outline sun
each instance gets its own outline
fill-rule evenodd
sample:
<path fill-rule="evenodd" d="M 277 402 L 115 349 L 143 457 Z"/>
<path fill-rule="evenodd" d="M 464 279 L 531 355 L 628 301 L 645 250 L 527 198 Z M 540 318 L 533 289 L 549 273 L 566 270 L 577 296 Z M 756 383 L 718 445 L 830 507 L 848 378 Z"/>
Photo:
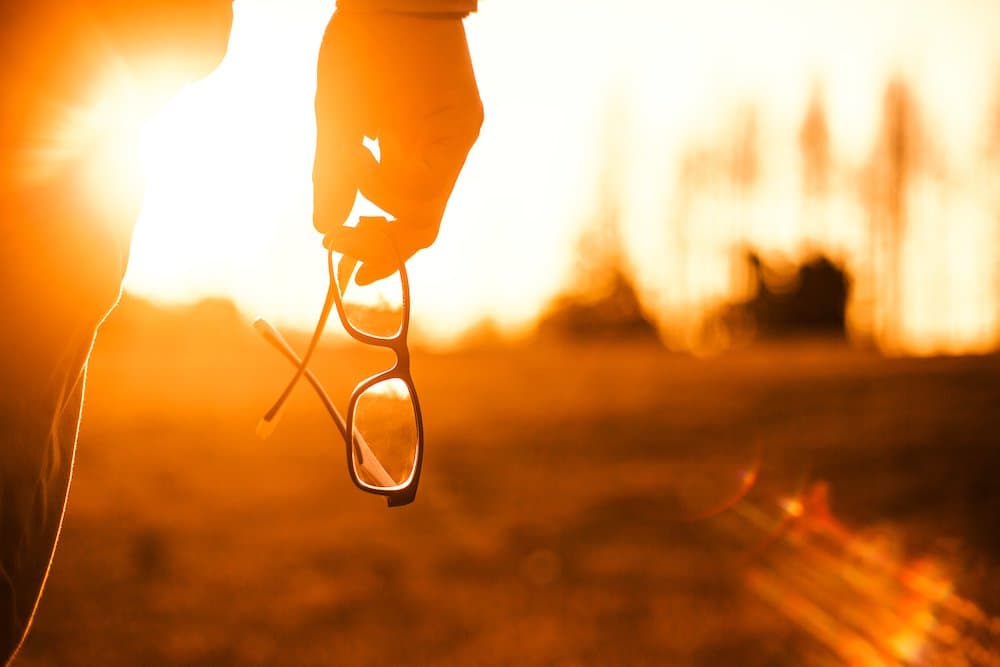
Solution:
<path fill-rule="evenodd" d="M 313 26 L 314 34 L 282 33 L 280 48 L 261 49 L 262 36 L 275 36 L 274 8 L 237 4 L 229 52 L 219 69 L 206 79 L 188 87 L 146 127 L 143 152 L 147 179 L 146 201 L 134 237 L 126 288 L 163 302 L 187 302 L 211 295 L 233 298 L 245 311 L 264 312 L 275 320 L 305 324 L 325 280 L 321 246 L 311 226 L 311 170 L 315 132 L 312 105 L 319 38 L 331 10 L 318 4 L 310 9 L 314 20 L 298 19 L 300 26 Z M 305 277 L 298 267 L 308 265 Z"/>

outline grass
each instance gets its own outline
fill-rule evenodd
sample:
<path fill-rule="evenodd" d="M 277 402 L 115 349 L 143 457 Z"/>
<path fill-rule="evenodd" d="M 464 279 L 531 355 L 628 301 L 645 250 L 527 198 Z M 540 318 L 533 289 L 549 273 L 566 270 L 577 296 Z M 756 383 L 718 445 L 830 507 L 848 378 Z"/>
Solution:
<path fill-rule="evenodd" d="M 414 372 L 425 413 L 428 449 L 417 504 L 397 511 L 354 489 L 346 475 L 344 446 L 303 383 L 271 441 L 255 440 L 254 425 L 289 375 L 289 367 L 245 326 L 211 309 L 156 316 L 131 303 L 110 322 L 93 359 L 76 471 L 63 536 L 34 628 L 17 665 L 38 665 L 774 665 L 845 664 L 846 658 L 815 629 L 760 592 L 762 578 L 821 605 L 827 599 L 814 581 L 797 579 L 807 561 L 794 533 L 783 534 L 781 502 L 819 479 L 829 482 L 836 520 L 866 545 L 878 538 L 897 564 L 933 555 L 962 599 L 991 614 L 1000 606 L 1000 496 L 996 412 L 1000 402 L 1000 358 L 890 360 L 824 342 L 754 348 L 704 361 L 645 346 L 541 347 L 415 355 Z M 313 367 L 342 406 L 353 384 L 386 360 L 358 348 L 328 347 Z M 700 521 L 685 520 L 730 495 L 753 465 L 759 465 L 757 485 L 731 511 Z M 979 631 L 983 650 L 995 651 L 996 631 Z M 896 599 L 884 592 L 873 604 L 896 611 Z M 846 612 L 824 606 L 846 628 Z"/>

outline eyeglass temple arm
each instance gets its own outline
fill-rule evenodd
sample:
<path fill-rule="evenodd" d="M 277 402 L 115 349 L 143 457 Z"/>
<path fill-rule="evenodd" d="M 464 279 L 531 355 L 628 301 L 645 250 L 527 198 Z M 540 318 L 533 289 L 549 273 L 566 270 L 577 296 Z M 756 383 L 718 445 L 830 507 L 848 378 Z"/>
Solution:
<path fill-rule="evenodd" d="M 258 429 L 268 432 L 274 428 L 280 416 L 283 406 L 297 383 L 305 373 L 308 364 L 318 344 L 324 330 L 335 300 L 338 304 L 338 313 L 340 310 L 332 247 L 327 251 L 327 260 L 329 279 L 329 288 L 315 330 L 302 360 L 297 366 L 295 374 L 276 401 L 263 417 Z"/>
<path fill-rule="evenodd" d="M 360 432 L 355 429 L 353 442 L 358 449 L 358 461 L 379 485 L 392 486 L 397 484 L 385 469 Z M 277 329 L 263 319 L 259 319 L 254 322 L 254 328 L 287 359 L 294 365 L 301 368 L 302 361 Z M 346 422 L 319 381 L 309 368 L 304 368 L 304 376 L 315 391 L 326 409 L 334 421 L 342 437 L 348 442 Z M 273 422 L 262 420 L 258 427 L 258 434 L 266 436 Z"/>

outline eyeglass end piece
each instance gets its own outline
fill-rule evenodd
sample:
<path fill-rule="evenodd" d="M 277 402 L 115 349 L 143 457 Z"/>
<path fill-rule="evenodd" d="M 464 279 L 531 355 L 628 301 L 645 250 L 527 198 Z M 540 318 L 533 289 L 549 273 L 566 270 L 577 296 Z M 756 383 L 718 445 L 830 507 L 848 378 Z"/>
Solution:
<path fill-rule="evenodd" d="M 387 497 L 387 506 L 390 508 L 402 507 L 410 504 L 414 502 L 416 495 L 416 489 L 412 489 L 404 493 L 397 495 L 392 495 Z"/>
<path fill-rule="evenodd" d="M 257 423 L 256 434 L 262 441 L 268 439 L 273 433 L 279 420 L 280 413 L 270 420 L 263 418 Z"/>

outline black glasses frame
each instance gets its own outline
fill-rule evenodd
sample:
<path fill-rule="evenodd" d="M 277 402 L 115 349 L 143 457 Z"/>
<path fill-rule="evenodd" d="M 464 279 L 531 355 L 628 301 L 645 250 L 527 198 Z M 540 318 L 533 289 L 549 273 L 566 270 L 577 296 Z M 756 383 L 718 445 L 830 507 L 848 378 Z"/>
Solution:
<path fill-rule="evenodd" d="M 258 434 L 265 438 L 276 424 L 286 400 L 300 379 L 304 376 L 316 392 L 336 424 L 345 444 L 348 471 L 352 481 L 360 490 L 377 495 L 385 496 L 389 507 L 403 506 L 413 502 L 418 488 L 423 459 L 424 439 L 422 413 L 410 369 L 410 355 L 407 340 L 410 318 L 410 292 L 408 276 L 404 262 L 399 261 L 399 272 L 402 288 L 402 321 L 396 334 L 386 337 L 373 335 L 360 330 L 349 321 L 343 301 L 340 281 L 349 281 L 358 262 L 352 258 L 343 257 L 339 271 L 335 270 L 334 251 L 330 249 L 327 255 L 329 286 L 323 309 L 306 353 L 301 359 L 273 326 L 261 319 L 255 322 L 254 327 L 292 363 L 297 367 L 296 373 L 258 427 Z M 372 473 L 375 478 L 381 477 L 392 480 L 355 426 L 358 401 L 367 390 L 382 382 L 395 379 L 402 381 L 408 389 L 416 423 L 417 440 L 412 471 L 407 481 L 397 485 L 375 486 L 360 480 L 354 459 Z M 335 307 L 346 332 L 360 343 L 393 350 L 396 359 L 391 368 L 368 377 L 357 384 L 351 394 L 348 406 L 346 422 L 308 365 L 325 328 L 331 311 Z"/>

